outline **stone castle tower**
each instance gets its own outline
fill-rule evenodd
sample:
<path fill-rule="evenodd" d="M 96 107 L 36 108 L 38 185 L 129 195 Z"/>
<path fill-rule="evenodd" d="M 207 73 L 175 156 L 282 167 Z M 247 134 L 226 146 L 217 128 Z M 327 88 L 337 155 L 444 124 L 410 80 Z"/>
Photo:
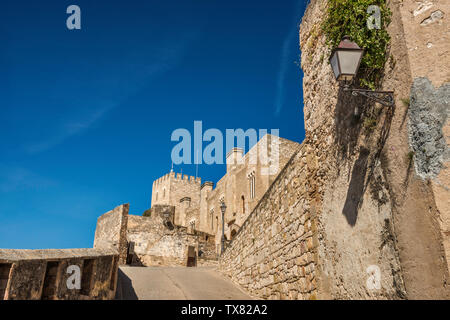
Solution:
<path fill-rule="evenodd" d="M 170 205 L 175 207 L 175 224 L 183 226 L 186 226 L 186 210 L 192 207 L 198 207 L 200 202 L 200 196 L 201 178 L 196 178 L 171 171 L 171 172 L 161 177 L 153 182 L 152 195 L 151 201 L 152 205 Z"/>

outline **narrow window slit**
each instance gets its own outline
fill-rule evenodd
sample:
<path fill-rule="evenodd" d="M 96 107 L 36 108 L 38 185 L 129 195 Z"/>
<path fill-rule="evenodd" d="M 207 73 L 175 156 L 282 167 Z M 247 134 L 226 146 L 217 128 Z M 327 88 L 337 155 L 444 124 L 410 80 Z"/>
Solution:
<path fill-rule="evenodd" d="M 4 300 L 8 283 L 10 272 L 12 265 L 13 264 L 0 264 L 0 300 Z"/>
<path fill-rule="evenodd" d="M 94 264 L 95 260 L 93 259 L 87 259 L 83 261 L 83 263 L 81 289 L 81 294 L 84 295 L 89 296 L 92 288 L 92 283 Z"/>
<path fill-rule="evenodd" d="M 115 255 L 112 259 L 112 268 L 113 268 L 111 273 L 110 286 L 110 290 L 115 290 L 117 276 L 118 262 L 118 257 L 116 256 Z"/>
<path fill-rule="evenodd" d="M 42 300 L 48 300 L 53 299 L 56 294 L 56 286 L 58 269 L 60 264 L 61 263 L 57 261 L 53 261 L 51 262 L 47 262 L 47 266 L 44 280 L 42 296 Z"/>

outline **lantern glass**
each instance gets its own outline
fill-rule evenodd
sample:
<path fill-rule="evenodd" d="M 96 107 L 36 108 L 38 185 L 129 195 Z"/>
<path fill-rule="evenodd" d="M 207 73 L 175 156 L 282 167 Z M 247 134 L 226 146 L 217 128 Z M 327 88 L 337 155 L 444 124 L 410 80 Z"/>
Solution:
<path fill-rule="evenodd" d="M 352 77 L 356 76 L 358 69 L 361 57 L 362 57 L 362 50 L 338 50 L 338 56 L 341 74 L 344 75 L 348 75 Z"/>
<path fill-rule="evenodd" d="M 336 79 L 339 79 L 340 73 L 339 65 L 338 60 L 338 56 L 337 51 L 335 51 L 330 60 L 330 61 L 332 68 L 334 74 Z"/>
<path fill-rule="evenodd" d="M 345 36 L 338 46 L 333 52 L 330 61 L 335 78 L 339 81 L 350 81 L 356 76 L 362 57 L 364 50 L 359 47 L 355 42 L 352 42 L 348 36 Z"/>
<path fill-rule="evenodd" d="M 222 212 L 223 213 L 224 213 L 227 207 L 226 206 L 224 202 L 222 202 L 220 208 Z"/>

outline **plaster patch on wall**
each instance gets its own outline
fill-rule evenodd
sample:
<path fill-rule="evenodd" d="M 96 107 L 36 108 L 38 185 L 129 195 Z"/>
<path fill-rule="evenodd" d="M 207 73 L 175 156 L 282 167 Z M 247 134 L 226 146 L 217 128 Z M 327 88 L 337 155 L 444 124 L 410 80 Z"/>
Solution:
<path fill-rule="evenodd" d="M 431 82 L 426 78 L 421 77 L 414 80 L 411 90 L 411 101 L 408 113 L 409 117 L 408 132 L 410 146 L 414 153 L 414 163 L 416 174 L 423 179 L 434 178 L 439 174 L 444 162 L 450 159 L 450 151 L 446 143 L 443 133 L 443 127 L 447 120 L 449 112 L 450 92 L 450 83 L 446 83 L 436 90 Z"/>
<path fill-rule="evenodd" d="M 432 2 L 424 1 L 426 2 L 421 2 L 416 10 L 414 10 L 413 15 L 413 16 L 417 16 L 425 12 L 430 9 L 433 5 L 433 3 Z"/>
<path fill-rule="evenodd" d="M 433 12 L 432 12 L 430 16 L 422 21 L 420 25 L 422 26 L 426 26 L 433 23 L 438 22 L 439 22 L 443 19 L 444 15 L 442 11 L 441 10 L 437 10 Z"/>

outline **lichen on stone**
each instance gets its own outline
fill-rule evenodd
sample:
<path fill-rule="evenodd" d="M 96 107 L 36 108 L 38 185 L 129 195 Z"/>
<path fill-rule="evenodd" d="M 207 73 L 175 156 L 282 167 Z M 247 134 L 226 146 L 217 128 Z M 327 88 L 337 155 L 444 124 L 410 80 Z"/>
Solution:
<path fill-rule="evenodd" d="M 437 177 L 445 161 L 450 159 L 450 152 L 447 146 L 443 133 L 443 127 L 447 120 L 449 112 L 450 90 L 450 83 L 446 83 L 436 90 L 431 82 L 426 78 L 421 77 L 414 80 L 411 90 L 411 103 L 408 112 L 409 116 L 408 133 L 410 146 L 414 153 L 414 164 L 417 175 L 424 179 Z"/>

